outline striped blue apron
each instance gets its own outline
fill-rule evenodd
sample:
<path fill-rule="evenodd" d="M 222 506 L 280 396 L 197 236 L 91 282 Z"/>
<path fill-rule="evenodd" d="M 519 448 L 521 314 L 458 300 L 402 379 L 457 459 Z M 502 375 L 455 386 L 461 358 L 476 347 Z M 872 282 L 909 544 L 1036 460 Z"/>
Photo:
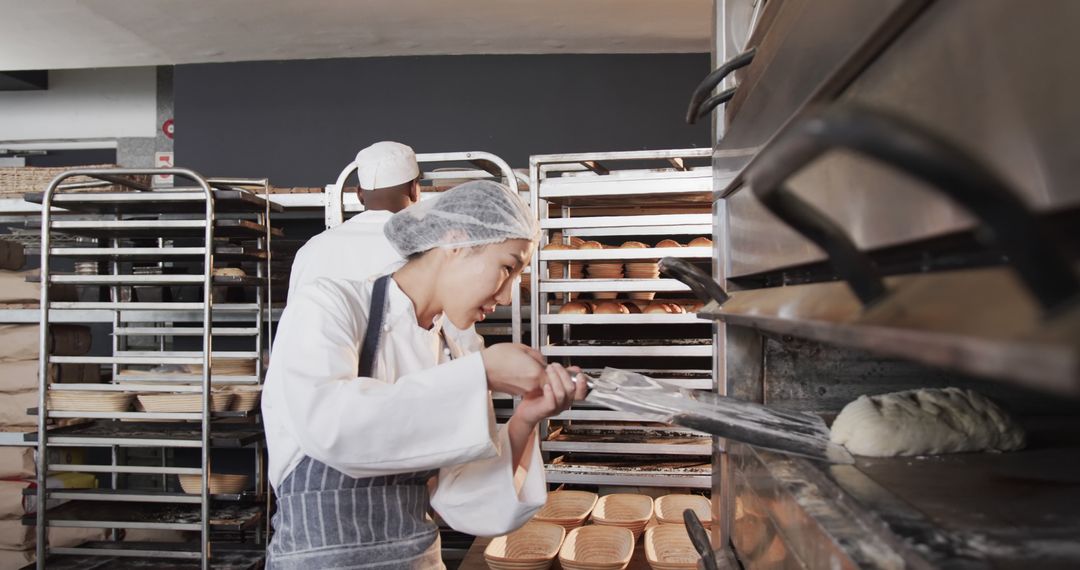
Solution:
<path fill-rule="evenodd" d="M 353 478 L 315 459 L 305 456 L 276 489 L 278 509 L 272 520 L 275 532 L 268 549 L 267 570 L 394 569 L 442 569 L 438 529 L 427 514 L 429 506 L 428 480 L 437 474 L 436 470 L 363 478 Z M 388 275 L 378 279 L 374 285 L 367 329 L 361 350 L 359 376 L 372 377 L 386 308 Z"/>

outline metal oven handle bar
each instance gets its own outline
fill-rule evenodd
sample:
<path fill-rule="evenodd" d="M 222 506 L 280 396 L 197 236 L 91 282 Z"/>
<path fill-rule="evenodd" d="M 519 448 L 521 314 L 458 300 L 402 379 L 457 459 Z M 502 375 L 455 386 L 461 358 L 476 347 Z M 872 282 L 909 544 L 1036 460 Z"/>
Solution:
<path fill-rule="evenodd" d="M 729 101 L 734 97 L 737 87 L 733 87 L 723 91 L 716 95 L 710 97 L 702 103 L 696 115 L 696 120 L 700 120 L 713 111 L 716 107 Z"/>
<path fill-rule="evenodd" d="M 864 305 L 879 300 L 885 293 L 885 285 L 869 257 L 858 249 L 840 226 L 794 195 L 784 184 L 791 176 L 833 148 L 844 148 L 877 160 L 928 184 L 972 213 L 984 225 L 977 234 L 980 240 L 1003 250 L 1027 286 L 1046 312 L 1063 306 L 1080 293 L 1080 280 L 1035 216 L 1001 178 L 976 158 L 939 136 L 902 118 L 858 106 L 834 106 L 803 119 L 769 145 L 747 169 L 746 180 L 763 204 L 792 227 L 825 250 L 838 274 L 847 281 Z"/>
<path fill-rule="evenodd" d="M 702 567 L 706 570 L 719 570 L 719 566 L 715 553 L 714 553 L 706 530 L 693 509 L 686 509 L 683 513 L 683 517 L 687 532 L 695 549 L 701 558 L 702 562 Z"/>
<path fill-rule="evenodd" d="M 756 52 L 756 48 L 750 48 L 724 63 L 708 74 L 698 85 L 693 92 L 686 116 L 687 124 L 693 125 L 701 116 L 727 100 L 734 95 L 734 91 L 729 89 L 709 99 L 709 94 L 731 73 L 751 63 Z M 702 109 L 706 102 L 712 105 L 706 110 Z M 721 99 L 728 91 L 732 93 L 725 99 Z"/>
<path fill-rule="evenodd" d="M 721 285 L 699 268 L 680 258 L 666 257 L 660 260 L 659 265 L 661 272 L 678 280 L 690 287 L 695 296 L 705 303 L 715 301 L 722 306 L 730 297 Z"/>

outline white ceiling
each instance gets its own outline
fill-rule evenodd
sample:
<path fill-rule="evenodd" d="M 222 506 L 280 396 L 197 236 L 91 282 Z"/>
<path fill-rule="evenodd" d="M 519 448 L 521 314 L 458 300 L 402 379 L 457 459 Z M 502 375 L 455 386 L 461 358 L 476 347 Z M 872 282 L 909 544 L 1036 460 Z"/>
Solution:
<path fill-rule="evenodd" d="M 232 61 L 447 54 L 623 53 L 708 52 L 711 27 L 712 0 L 0 0 L 0 70 L 51 69 L 159 65 Z"/>

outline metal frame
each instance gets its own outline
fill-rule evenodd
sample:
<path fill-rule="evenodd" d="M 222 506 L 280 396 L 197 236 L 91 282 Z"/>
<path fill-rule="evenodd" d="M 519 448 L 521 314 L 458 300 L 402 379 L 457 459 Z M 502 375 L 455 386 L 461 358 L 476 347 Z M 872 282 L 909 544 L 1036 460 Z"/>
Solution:
<path fill-rule="evenodd" d="M 505 160 L 492 153 L 480 151 L 464 151 L 460 152 L 430 153 L 420 153 L 415 156 L 418 164 L 461 162 L 480 163 L 485 161 L 494 165 L 496 169 L 457 170 L 442 172 L 433 171 L 421 172 L 422 179 L 427 180 L 452 179 L 481 179 L 502 178 L 512 191 L 520 194 L 522 190 L 518 176 Z M 342 170 L 333 184 L 327 185 L 324 197 L 324 221 L 327 228 L 332 228 L 344 223 L 345 201 L 344 187 L 346 181 L 357 169 L 355 163 L 349 163 Z M 520 287 L 513 287 L 510 311 L 510 335 L 513 343 L 521 343 L 522 337 Z M 494 315 L 486 321 L 476 326 L 478 332 L 493 334 L 504 332 L 506 326 L 499 323 L 498 315 Z"/>
<path fill-rule="evenodd" d="M 270 226 L 269 183 L 264 179 L 207 179 L 186 168 L 166 169 L 78 169 L 65 172 L 52 181 L 43 194 L 28 199 L 41 202 L 41 271 L 39 388 L 37 446 L 37 490 L 39 505 L 36 516 L 37 568 L 44 568 L 49 552 L 68 555 L 181 557 L 199 559 L 203 569 L 209 568 L 211 500 L 227 498 L 208 494 L 212 420 L 213 416 L 248 417 L 249 413 L 212 413 L 209 394 L 216 383 L 212 365 L 215 358 L 231 357 L 255 360 L 255 376 L 238 381 L 258 383 L 263 376 L 263 354 L 268 347 L 264 337 L 270 333 L 270 241 L 274 232 Z M 49 497 L 87 501 L 199 504 L 199 522 L 179 525 L 190 530 L 200 530 L 199 552 L 176 553 L 167 551 L 89 548 L 48 549 L 45 544 L 50 512 L 45 506 Z M 145 260 L 150 252 L 120 246 L 120 239 L 135 231 L 139 237 L 154 237 L 154 221 L 125 222 L 118 217 L 128 213 L 175 213 L 202 214 L 202 219 L 168 221 L 160 225 L 166 235 L 202 235 L 203 247 L 176 247 L 180 256 L 202 258 L 203 275 L 121 275 L 120 261 Z M 202 393 L 202 412 L 196 413 L 98 412 L 49 412 L 48 392 L 90 390 L 94 388 L 117 391 L 171 391 Z M 76 430 L 60 430 L 51 437 L 48 418 L 198 421 L 198 439 L 172 438 L 169 429 L 162 428 L 160 437 L 114 435 L 79 437 Z M 114 331 L 111 357 L 50 356 L 47 333 L 54 316 L 85 322 L 112 322 Z M 213 247 L 218 217 L 236 217 L 231 214 L 255 216 L 256 224 L 230 224 L 224 234 L 254 239 L 261 254 L 242 258 L 256 263 L 256 275 L 250 278 L 224 279 L 212 276 L 217 247 Z M 214 316 L 224 314 L 213 306 L 213 288 L 218 285 L 255 286 L 255 302 L 226 307 L 238 321 L 254 322 L 256 326 L 233 329 L 228 336 L 254 338 L 253 351 L 212 351 L 212 337 L 224 329 L 214 327 Z M 193 496 L 117 490 L 119 474 L 201 474 L 201 493 Z M 144 467 L 119 465 L 123 447 L 183 447 L 200 449 L 200 468 Z M 121 364 L 200 364 L 202 371 L 183 380 L 199 382 L 189 386 L 143 385 L 149 378 L 133 375 L 134 382 L 122 383 Z M 142 303 L 122 299 L 120 286 L 143 285 L 202 285 L 202 303 Z M 111 364 L 114 385 L 49 385 L 47 372 L 50 363 Z M 49 465 L 47 449 L 52 445 L 109 447 L 112 457 L 110 466 Z M 67 490 L 49 491 L 46 483 L 51 468 L 62 471 L 84 470 L 112 475 L 111 489 L 88 491 Z M 95 276 L 52 275 L 51 262 L 54 257 L 81 257 L 87 253 L 110 262 L 111 275 Z M 56 283 L 105 286 L 110 292 L 110 302 L 50 302 L 48 285 Z M 89 230 L 113 245 L 80 251 L 51 245 L 53 231 Z M 126 185 L 134 191 L 119 193 L 64 194 L 63 180 L 76 176 L 89 176 L 105 183 Z M 174 175 L 193 181 L 198 189 L 153 189 L 127 180 L 127 175 Z M 165 352 L 166 336 L 202 336 L 200 351 Z M 67 211 L 55 205 L 64 204 L 72 211 L 95 212 L 108 218 L 104 223 L 82 220 L 74 222 L 54 221 L 53 216 Z M 203 323 L 201 329 L 152 326 L 123 328 L 125 322 L 143 322 L 147 316 L 160 323 L 187 320 Z M 125 351 L 129 337 L 158 336 L 160 351 Z M 55 526 L 114 528 L 134 526 L 116 521 L 64 521 Z M 254 441 L 256 494 L 264 494 L 260 443 Z M 152 259 L 172 259 L 162 236 L 157 236 L 160 250 Z"/>
<path fill-rule="evenodd" d="M 704 213 L 670 213 L 664 204 L 711 202 L 712 178 L 710 169 L 688 167 L 685 159 L 710 157 L 711 149 L 668 150 L 540 155 L 530 157 L 531 206 L 536 211 L 544 234 L 540 246 L 546 245 L 550 232 L 560 231 L 566 241 L 573 237 L 644 235 L 663 237 L 713 234 L 712 216 Z M 549 278 L 543 265 L 551 261 L 577 261 L 655 259 L 666 255 L 688 259 L 711 260 L 711 248 L 685 247 L 671 248 L 540 251 L 531 262 L 530 310 L 532 346 L 550 357 L 710 357 L 714 348 L 709 344 L 640 346 L 603 343 L 554 346 L 548 342 L 548 327 L 561 326 L 568 339 L 575 325 L 605 326 L 615 330 L 621 325 L 703 325 L 703 321 L 690 314 L 560 315 L 556 311 L 563 301 L 548 299 L 550 293 L 591 292 L 657 292 L 690 290 L 685 284 L 673 279 L 593 279 Z M 553 483 L 709 488 L 709 476 L 665 473 L 576 471 L 552 468 L 549 463 L 547 479 Z M 658 455 L 673 454 L 709 456 L 709 446 L 619 442 L 549 441 L 548 425 L 544 425 L 542 448 L 547 456 L 567 452 L 631 455 Z M 644 416 L 579 405 L 550 419 L 554 421 L 641 421 Z M 593 206 L 616 207 L 632 206 L 646 209 L 653 204 L 655 213 L 573 217 L 574 208 Z M 679 378 L 674 382 L 697 389 L 711 389 L 713 380 Z M 562 216 L 549 217 L 550 208 L 560 207 Z M 662 378 L 665 371 L 646 371 Z M 640 166 L 645 160 L 660 164 Z"/>
<path fill-rule="evenodd" d="M 804 0 L 786 0 L 768 5 L 774 26 L 759 38 L 757 61 L 745 70 L 744 86 L 727 109 L 727 137 L 715 144 L 714 167 L 718 185 L 715 280 L 766 275 L 771 279 L 737 280 L 729 301 L 708 311 L 719 321 L 716 360 L 722 391 L 740 398 L 829 414 L 858 395 L 933 385 L 970 385 L 969 377 L 1006 380 L 1013 384 L 983 383 L 978 390 L 1005 399 L 1014 413 L 1033 412 L 1038 418 L 1023 418 L 1033 449 L 1016 453 L 947 455 L 931 458 L 860 458 L 855 465 L 829 466 L 761 451 L 743 444 L 716 445 L 713 495 L 721 549 L 729 555 L 733 548 L 746 568 L 989 567 L 1017 565 L 1077 566 L 1076 550 L 1041 549 L 1074 540 L 1080 519 L 1057 508 L 1075 503 L 1074 488 L 1029 487 L 1024 481 L 1075 478 L 1075 444 L 1052 439 L 1075 425 L 1074 415 L 1061 425 L 1038 427 L 1056 414 L 1053 404 L 1080 393 L 1075 275 L 1066 269 L 1049 281 L 1026 276 L 1028 283 L 1052 283 L 1034 296 L 1008 267 L 923 268 L 924 273 L 898 274 L 894 265 L 880 282 L 886 287 L 861 287 L 856 295 L 844 282 L 784 283 L 791 270 L 822 259 L 821 251 L 794 237 L 793 227 L 831 255 L 831 276 L 851 274 L 836 261 L 835 238 L 855 237 L 857 255 L 896 245 L 933 252 L 935 235 L 970 227 L 973 219 L 954 217 L 955 204 L 914 195 L 912 181 L 932 182 L 1006 236 L 1022 230 L 1036 235 L 1041 220 L 1006 221 L 1064 198 L 1073 187 L 1053 152 L 1075 142 L 1070 132 L 1049 128 L 1060 109 L 1033 95 L 1040 85 L 1016 80 L 1024 58 L 984 60 L 981 48 L 957 49 L 946 63 L 927 56 L 944 46 L 976 46 L 982 36 L 1009 53 L 1018 45 L 1055 45 L 1034 77 L 1068 64 L 1062 37 L 1037 20 L 1063 21 L 1061 9 L 1031 13 L 1002 2 L 959 4 L 926 0 L 887 0 L 881 3 L 839 2 L 825 9 Z M 810 108 L 835 101 L 866 105 L 942 133 L 936 141 L 897 122 Z M 1016 265 L 1052 260 L 1057 247 L 1076 244 L 1039 237 L 1019 239 L 1007 261 Z M 985 105 L 967 95 L 995 78 L 1021 87 Z M 862 157 L 826 157 L 789 182 L 787 176 L 816 158 L 824 146 L 854 146 Z M 782 202 L 787 186 L 823 214 L 815 221 L 795 201 Z M 907 177 L 866 166 L 865 155 L 909 172 Z M 1031 162 L 1017 162 L 1008 143 L 1023 138 Z M 864 188 L 895 196 L 855 201 L 850 197 Z M 987 174 L 980 161 L 1009 174 L 1003 184 Z M 1016 200 L 1044 182 L 1048 196 Z M 1053 528 L 1024 520 L 1027 512 L 1036 520 L 1054 520 Z M 1077 85 L 1066 80 L 1062 93 Z"/>

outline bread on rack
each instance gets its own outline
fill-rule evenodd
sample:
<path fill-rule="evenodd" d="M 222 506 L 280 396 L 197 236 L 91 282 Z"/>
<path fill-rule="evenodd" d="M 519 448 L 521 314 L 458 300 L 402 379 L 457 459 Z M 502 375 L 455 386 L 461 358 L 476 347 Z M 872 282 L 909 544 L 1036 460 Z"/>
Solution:
<path fill-rule="evenodd" d="M 562 306 L 559 311 L 559 314 L 590 314 L 593 312 L 590 304 L 582 302 L 569 302 Z"/>
<path fill-rule="evenodd" d="M 612 301 L 597 303 L 597 305 L 594 314 L 630 314 L 630 310 L 621 303 Z"/>
<path fill-rule="evenodd" d="M 711 239 L 707 237 L 697 237 L 690 241 L 688 245 L 690 247 L 710 247 L 714 244 Z"/>
<path fill-rule="evenodd" d="M 568 262 L 564 261 L 550 261 L 547 263 L 548 279 L 563 279 L 567 278 L 567 268 Z M 584 278 L 584 264 L 577 262 L 571 262 L 569 265 L 569 278 L 574 279 L 579 279 Z M 565 244 L 557 241 L 554 241 L 544 246 L 543 251 L 564 251 L 577 249 L 577 246 Z M 578 294 L 572 294 L 570 298 L 576 298 Z"/>
<path fill-rule="evenodd" d="M 627 241 L 622 244 L 619 248 L 632 249 L 646 249 L 650 246 L 639 241 Z"/>
<path fill-rule="evenodd" d="M 671 239 L 665 239 L 656 244 L 656 248 L 665 248 L 684 247 L 681 243 Z"/>
<path fill-rule="evenodd" d="M 653 302 L 646 306 L 642 311 L 645 314 L 671 314 L 671 309 L 667 304 L 663 303 L 657 303 Z"/>

